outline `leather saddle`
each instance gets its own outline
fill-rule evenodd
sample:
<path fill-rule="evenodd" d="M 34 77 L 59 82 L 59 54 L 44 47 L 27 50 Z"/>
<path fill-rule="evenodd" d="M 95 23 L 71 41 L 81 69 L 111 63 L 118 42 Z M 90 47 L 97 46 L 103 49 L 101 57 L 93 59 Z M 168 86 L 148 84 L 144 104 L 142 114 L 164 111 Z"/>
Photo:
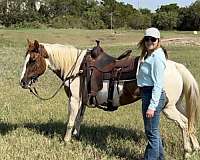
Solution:
<path fill-rule="evenodd" d="M 114 86 L 119 83 L 119 80 L 128 80 L 135 79 L 135 64 L 136 66 L 134 59 L 130 54 L 131 54 L 132 50 L 128 50 L 126 51 L 118 57 L 116 58 L 111 56 L 104 52 L 102 48 L 100 46 L 100 41 L 96 41 L 97 45 L 97 46 L 92 49 L 93 50 L 88 51 L 89 58 L 87 58 L 87 76 L 89 96 L 89 103 L 90 105 L 99 106 L 96 98 L 97 92 L 101 90 L 103 87 L 103 80 L 109 80 L 109 86 L 108 93 L 107 106 L 106 110 L 104 107 L 104 110 L 108 111 L 112 111 L 116 110 L 119 106 L 113 106 L 113 98 Z"/>

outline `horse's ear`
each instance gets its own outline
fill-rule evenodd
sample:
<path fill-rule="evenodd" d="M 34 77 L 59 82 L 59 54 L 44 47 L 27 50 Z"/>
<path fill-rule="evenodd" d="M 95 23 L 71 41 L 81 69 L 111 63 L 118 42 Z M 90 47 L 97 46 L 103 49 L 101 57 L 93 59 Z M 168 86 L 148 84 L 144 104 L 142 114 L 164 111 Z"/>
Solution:
<path fill-rule="evenodd" d="M 39 43 L 36 39 L 34 42 L 34 46 L 36 50 L 37 48 L 37 51 L 39 47 Z"/>
<path fill-rule="evenodd" d="M 28 47 L 30 47 L 32 43 L 31 42 L 28 38 L 27 41 Z"/>
<path fill-rule="evenodd" d="M 47 58 L 49 57 L 47 52 L 43 45 L 40 45 L 39 52 L 40 53 L 42 57 Z"/>

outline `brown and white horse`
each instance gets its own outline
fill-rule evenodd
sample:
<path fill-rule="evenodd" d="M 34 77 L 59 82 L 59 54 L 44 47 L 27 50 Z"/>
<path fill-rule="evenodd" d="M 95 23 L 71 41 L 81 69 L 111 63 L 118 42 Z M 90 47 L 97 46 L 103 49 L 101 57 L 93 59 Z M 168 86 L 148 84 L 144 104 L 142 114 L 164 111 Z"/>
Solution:
<path fill-rule="evenodd" d="M 166 117 L 177 123 L 181 129 L 183 137 L 184 148 L 187 154 L 200 149 L 200 147 L 196 137 L 194 133 L 196 129 L 194 129 L 196 120 L 199 113 L 199 103 L 200 97 L 199 92 L 198 85 L 192 74 L 188 71 L 186 67 L 181 64 L 168 60 L 165 75 L 165 90 L 169 101 L 164 110 L 163 111 Z M 20 85 L 24 88 L 29 88 L 33 82 L 49 68 L 59 76 L 62 80 L 65 79 L 72 66 L 75 64 L 75 67 L 73 71 L 74 75 L 78 73 L 83 59 L 86 54 L 87 50 L 80 50 L 72 46 L 63 45 L 57 44 L 52 44 L 38 43 L 38 41 L 30 42 L 28 39 L 28 46 L 24 65 L 20 81 Z M 66 141 L 70 141 L 72 134 L 78 136 L 80 131 L 80 124 L 83 118 L 84 113 L 85 109 L 85 104 L 82 103 L 81 86 L 81 77 L 77 77 L 70 83 L 70 93 L 69 90 L 69 83 L 67 80 L 64 87 L 67 94 L 70 98 L 68 106 L 68 121 L 66 133 L 64 139 Z M 130 83 L 124 82 L 119 82 L 119 92 L 116 88 L 114 91 L 113 105 L 114 104 L 118 106 L 134 102 L 140 99 L 139 90 L 135 81 Z M 103 81 L 103 89 L 99 91 L 97 95 L 98 103 L 102 105 L 107 102 L 108 88 L 108 81 Z M 186 106 L 181 103 L 184 96 L 185 96 Z M 125 87 L 131 88 L 130 92 L 126 93 Z M 135 69 L 137 70 L 137 66 Z"/>

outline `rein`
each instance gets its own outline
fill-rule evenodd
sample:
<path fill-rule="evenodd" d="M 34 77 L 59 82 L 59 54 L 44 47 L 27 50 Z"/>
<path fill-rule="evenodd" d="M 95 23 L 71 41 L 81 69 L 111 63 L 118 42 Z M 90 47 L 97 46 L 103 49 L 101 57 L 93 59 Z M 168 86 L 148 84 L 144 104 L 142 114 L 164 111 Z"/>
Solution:
<path fill-rule="evenodd" d="M 61 84 L 58 88 L 53 95 L 47 98 L 41 97 L 38 93 L 38 92 L 34 86 L 33 89 L 30 87 L 29 86 L 29 91 L 35 96 L 41 100 L 49 100 L 56 96 L 57 94 L 65 84 L 66 81 L 69 80 L 69 87 L 70 89 L 70 85 L 73 80 L 77 77 L 81 75 L 83 72 L 83 70 L 80 70 L 77 74 L 73 75 L 72 74 L 74 70 L 77 63 L 78 59 L 80 56 L 82 52 L 82 50 L 78 55 L 75 62 L 71 68 L 67 75 Z M 71 78 L 72 80 L 70 83 Z"/>

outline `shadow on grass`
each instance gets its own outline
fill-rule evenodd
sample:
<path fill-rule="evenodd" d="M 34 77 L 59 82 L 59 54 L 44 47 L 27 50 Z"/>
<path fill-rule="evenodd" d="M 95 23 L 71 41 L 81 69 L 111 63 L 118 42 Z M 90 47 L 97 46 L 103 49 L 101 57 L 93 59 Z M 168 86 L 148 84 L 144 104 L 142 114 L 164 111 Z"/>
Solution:
<path fill-rule="evenodd" d="M 7 133 L 17 129 L 18 125 L 17 127 L 17 124 L 13 124 L 2 122 L 0 122 L 0 134 L 2 135 L 6 135 Z"/>
<path fill-rule="evenodd" d="M 99 149 L 105 152 L 109 155 L 112 156 L 116 156 L 125 159 L 130 159 L 134 160 L 138 159 L 141 155 L 135 151 L 130 149 L 130 147 L 123 147 L 125 141 L 131 141 L 132 144 L 137 146 L 137 144 L 140 145 L 140 143 L 145 137 L 143 131 L 124 128 L 113 126 L 102 126 L 98 125 L 96 126 L 85 124 L 81 124 L 80 140 L 84 146 L 85 145 L 95 146 L 95 148 Z M 39 134 L 41 134 L 50 138 L 53 138 L 54 136 L 63 137 L 65 133 L 65 131 L 66 125 L 62 122 L 55 122 L 51 121 L 53 122 L 41 123 L 42 124 L 34 123 L 27 123 L 23 125 L 24 127 L 33 131 Z"/>
<path fill-rule="evenodd" d="M 90 144 L 90 145 L 100 149 L 107 153 L 107 154 L 111 156 L 115 156 L 123 159 L 127 159 L 136 160 L 140 159 L 141 155 L 136 150 L 132 149 L 126 145 L 124 143 L 128 142 L 137 147 L 141 147 L 141 141 L 146 138 L 145 137 L 144 132 L 141 130 L 137 130 L 124 128 L 113 126 L 90 126 L 83 124 L 81 127 L 81 134 L 80 141 L 81 141 L 86 144 Z"/>
<path fill-rule="evenodd" d="M 66 125 L 62 122 L 56 122 L 50 121 L 46 123 L 24 123 L 23 125 L 24 127 L 37 133 L 37 134 L 41 134 L 50 138 L 52 138 L 56 135 L 61 135 L 63 136 L 65 132 Z"/>

